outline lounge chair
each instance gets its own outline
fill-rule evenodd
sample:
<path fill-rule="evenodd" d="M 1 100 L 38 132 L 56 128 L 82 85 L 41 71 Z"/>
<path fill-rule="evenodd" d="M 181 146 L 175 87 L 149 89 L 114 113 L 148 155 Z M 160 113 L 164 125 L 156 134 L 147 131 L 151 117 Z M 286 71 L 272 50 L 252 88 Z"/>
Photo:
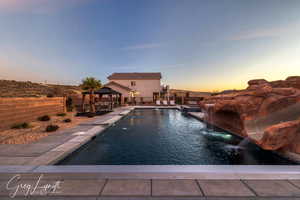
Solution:
<path fill-rule="evenodd" d="M 167 100 L 163 100 L 163 105 L 168 105 L 168 104 Z"/>
<path fill-rule="evenodd" d="M 175 101 L 174 100 L 170 100 L 170 105 L 175 105 Z"/>
<path fill-rule="evenodd" d="M 156 105 L 160 105 L 160 100 L 156 100 Z"/>

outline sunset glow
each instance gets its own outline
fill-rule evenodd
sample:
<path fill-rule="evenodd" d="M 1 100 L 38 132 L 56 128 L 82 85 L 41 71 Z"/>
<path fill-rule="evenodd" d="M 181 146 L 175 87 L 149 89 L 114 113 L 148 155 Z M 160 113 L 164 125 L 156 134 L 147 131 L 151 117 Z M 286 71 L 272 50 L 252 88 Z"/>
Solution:
<path fill-rule="evenodd" d="M 247 81 L 251 79 L 263 78 L 271 81 L 285 78 L 289 76 L 300 75 L 300 0 L 291 0 L 287 3 L 279 0 L 247 1 L 208 1 L 154 0 L 148 1 L 132 0 L 128 1 L 102 0 L 0 0 L 0 79 L 9 79 L 66 84 L 78 84 L 84 76 L 94 76 L 105 82 L 108 75 L 114 72 L 162 72 L 164 84 L 169 84 L 172 88 L 202 91 L 211 91 L 229 89 L 241 89 L 247 87 Z"/>

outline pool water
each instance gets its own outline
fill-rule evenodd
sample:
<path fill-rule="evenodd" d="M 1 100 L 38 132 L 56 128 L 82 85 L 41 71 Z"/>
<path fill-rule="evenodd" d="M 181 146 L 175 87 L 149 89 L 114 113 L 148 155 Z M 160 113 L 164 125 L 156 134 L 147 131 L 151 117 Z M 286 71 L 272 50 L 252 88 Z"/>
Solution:
<path fill-rule="evenodd" d="M 295 164 L 272 152 L 263 150 L 257 146 L 248 141 L 224 131 L 208 128 L 206 124 L 175 109 L 136 109 L 130 113 L 114 125 L 106 130 L 96 138 L 80 148 L 58 164 L 61 165 L 274 165 Z"/>

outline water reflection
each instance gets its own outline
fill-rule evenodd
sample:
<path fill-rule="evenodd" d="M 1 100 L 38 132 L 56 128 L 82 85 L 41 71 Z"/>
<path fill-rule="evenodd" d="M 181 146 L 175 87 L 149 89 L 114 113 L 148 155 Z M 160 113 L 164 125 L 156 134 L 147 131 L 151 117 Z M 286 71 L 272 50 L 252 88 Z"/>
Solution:
<path fill-rule="evenodd" d="M 143 110 L 135 110 L 127 116 L 108 129 L 99 137 L 84 146 L 60 163 L 64 165 L 81 165 L 94 164 L 109 165 L 118 165 L 122 164 L 133 165 L 141 164 L 146 165 L 211 165 L 242 164 L 247 165 L 252 164 L 291 164 L 290 162 L 268 151 L 264 151 L 253 144 L 248 142 L 243 143 L 240 138 L 223 131 L 214 129 L 214 131 L 206 129 L 205 124 L 176 110 L 162 109 L 159 110 L 149 109 Z"/>

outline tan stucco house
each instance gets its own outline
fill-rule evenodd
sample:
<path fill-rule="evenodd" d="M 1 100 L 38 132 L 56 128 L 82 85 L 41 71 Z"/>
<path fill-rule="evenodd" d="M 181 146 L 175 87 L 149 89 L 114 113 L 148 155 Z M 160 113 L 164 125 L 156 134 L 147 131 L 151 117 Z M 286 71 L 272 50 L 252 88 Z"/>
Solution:
<path fill-rule="evenodd" d="M 105 86 L 122 93 L 122 102 L 126 103 L 134 101 L 137 102 L 155 102 L 158 98 L 160 94 L 161 90 L 161 77 L 162 79 L 161 73 L 114 73 L 107 77 L 109 81 Z"/>

